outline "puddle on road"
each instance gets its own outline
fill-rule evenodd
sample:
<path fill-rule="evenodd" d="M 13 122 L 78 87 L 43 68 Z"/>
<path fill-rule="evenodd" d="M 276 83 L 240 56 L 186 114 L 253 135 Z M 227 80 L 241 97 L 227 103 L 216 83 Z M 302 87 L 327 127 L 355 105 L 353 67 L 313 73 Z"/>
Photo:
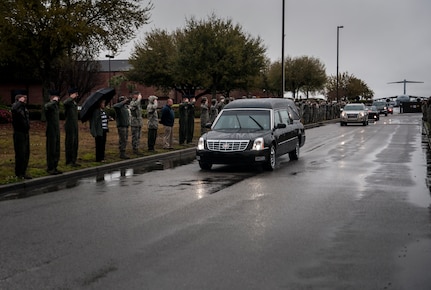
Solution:
<path fill-rule="evenodd" d="M 431 207 L 431 187 L 431 150 L 428 144 L 428 139 L 426 135 L 422 135 L 419 146 L 421 146 L 423 153 L 419 150 L 415 150 L 416 154 L 412 154 L 412 163 L 413 165 L 411 169 L 412 178 L 415 180 L 413 188 L 409 192 L 409 201 L 414 204 L 421 207 Z M 426 171 L 422 169 L 426 165 Z"/>

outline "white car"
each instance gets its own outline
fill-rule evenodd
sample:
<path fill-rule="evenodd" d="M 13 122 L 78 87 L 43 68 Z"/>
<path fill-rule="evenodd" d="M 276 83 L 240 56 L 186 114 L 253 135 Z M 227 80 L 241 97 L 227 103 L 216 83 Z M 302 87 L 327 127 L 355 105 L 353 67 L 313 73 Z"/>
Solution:
<path fill-rule="evenodd" d="M 343 126 L 348 124 L 349 123 L 361 123 L 365 126 L 368 125 L 368 112 L 364 104 L 360 103 L 352 103 L 350 104 L 346 104 L 342 110 L 341 114 L 340 115 L 340 125 Z"/>

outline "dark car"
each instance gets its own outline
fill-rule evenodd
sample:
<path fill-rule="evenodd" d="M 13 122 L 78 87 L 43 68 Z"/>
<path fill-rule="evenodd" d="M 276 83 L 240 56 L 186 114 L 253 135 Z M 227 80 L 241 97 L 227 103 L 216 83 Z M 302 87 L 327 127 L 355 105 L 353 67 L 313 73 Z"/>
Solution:
<path fill-rule="evenodd" d="M 384 114 L 386 117 L 388 114 L 387 107 L 387 103 L 384 101 L 374 101 L 372 105 L 376 107 L 380 114 Z"/>
<path fill-rule="evenodd" d="M 288 153 L 291 161 L 299 158 L 299 148 L 305 144 L 305 131 L 296 106 L 292 100 L 279 98 L 264 98 L 262 99 L 239 99 L 227 104 L 217 117 L 211 127 L 210 131 L 200 137 L 195 155 L 202 169 L 210 170 L 213 164 L 245 164 L 262 166 L 266 169 L 271 170 L 275 169 L 277 157 Z"/>
<path fill-rule="evenodd" d="M 376 107 L 374 106 L 366 106 L 366 108 L 368 112 L 368 120 L 378 121 L 379 119 L 379 115 L 380 115 Z"/>

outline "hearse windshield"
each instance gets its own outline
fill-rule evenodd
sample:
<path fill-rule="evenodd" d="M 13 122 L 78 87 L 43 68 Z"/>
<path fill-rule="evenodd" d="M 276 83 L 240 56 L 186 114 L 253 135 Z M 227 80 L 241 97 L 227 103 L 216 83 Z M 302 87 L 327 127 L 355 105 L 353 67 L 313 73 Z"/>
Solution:
<path fill-rule="evenodd" d="M 213 130 L 228 130 L 235 129 L 258 130 L 269 130 L 271 122 L 270 121 L 270 110 L 247 110 L 227 110 L 223 111 L 221 116 L 218 119 L 216 123 L 213 127 Z"/>

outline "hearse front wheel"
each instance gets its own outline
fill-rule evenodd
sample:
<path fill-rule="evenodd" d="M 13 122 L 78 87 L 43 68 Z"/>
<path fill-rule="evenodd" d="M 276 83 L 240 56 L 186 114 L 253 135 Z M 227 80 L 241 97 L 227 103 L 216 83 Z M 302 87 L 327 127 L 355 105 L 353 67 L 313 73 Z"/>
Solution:
<path fill-rule="evenodd" d="M 199 161 L 199 165 L 202 170 L 211 170 L 212 166 L 212 164 L 210 163 L 203 162 Z"/>
<path fill-rule="evenodd" d="M 274 145 L 272 144 L 271 143 L 270 150 L 269 159 L 267 161 L 265 165 L 265 169 L 271 171 L 275 169 L 276 165 L 276 149 Z"/>

